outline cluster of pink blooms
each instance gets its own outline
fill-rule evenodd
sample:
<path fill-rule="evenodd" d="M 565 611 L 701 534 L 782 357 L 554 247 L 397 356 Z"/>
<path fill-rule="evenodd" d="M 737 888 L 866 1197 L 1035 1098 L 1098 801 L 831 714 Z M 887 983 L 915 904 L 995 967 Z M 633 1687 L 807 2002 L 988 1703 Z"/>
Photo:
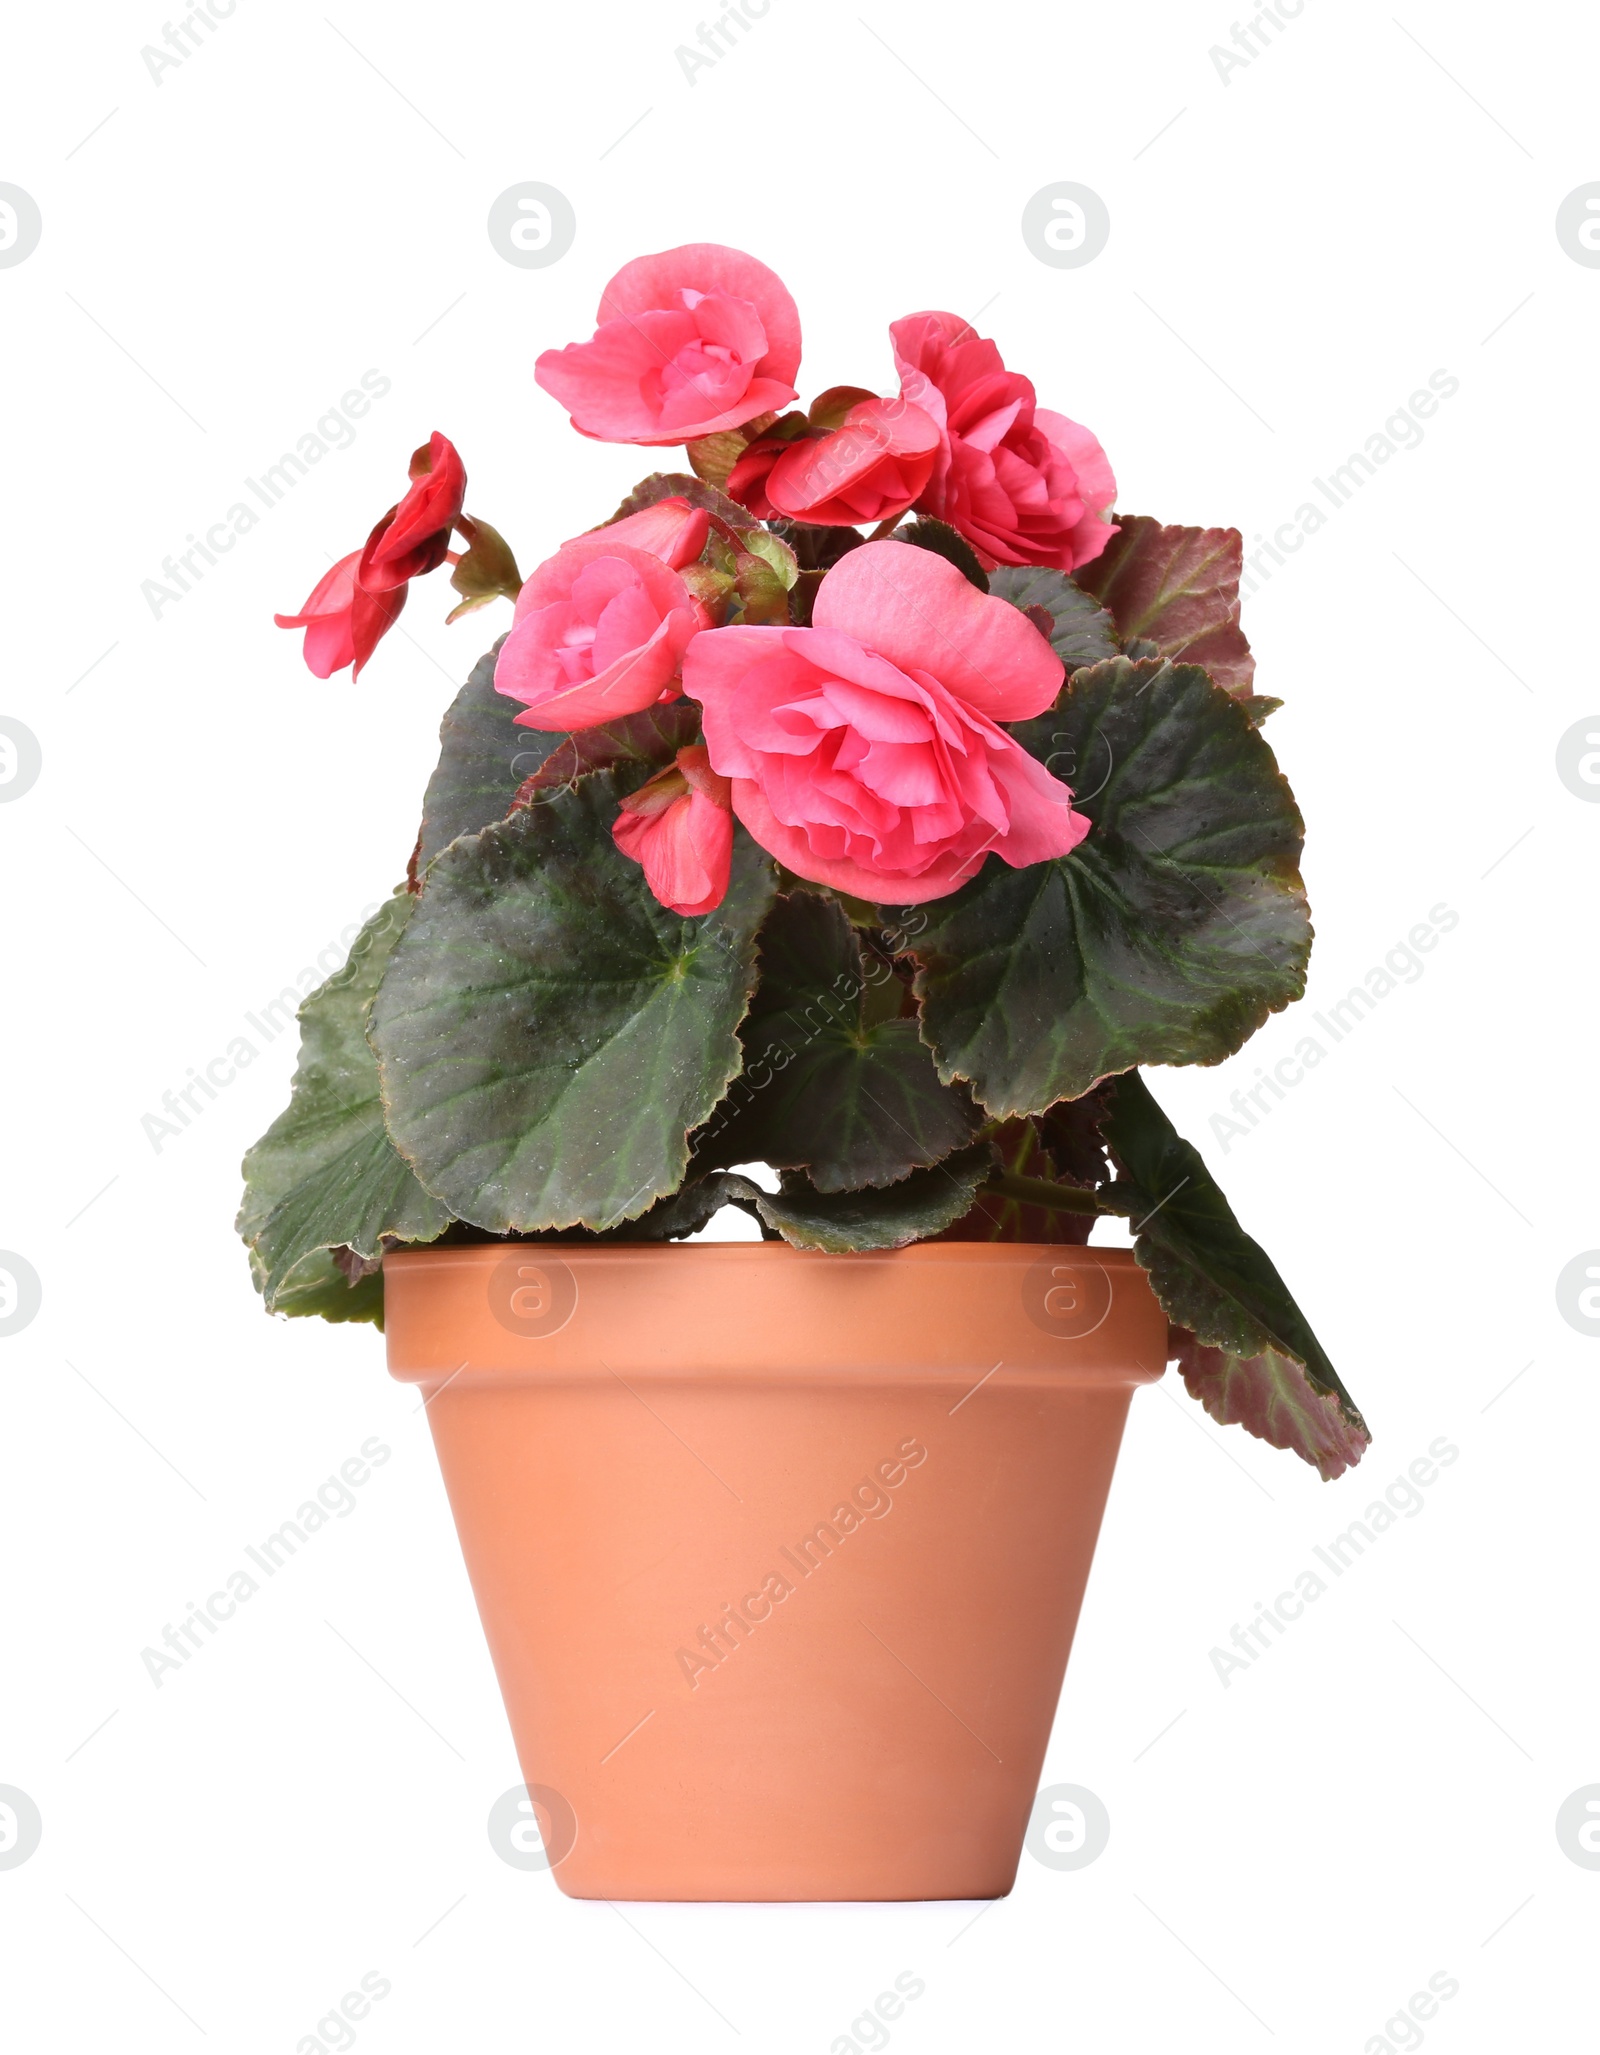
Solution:
<path fill-rule="evenodd" d="M 735 819 L 793 874 L 878 903 L 909 904 L 950 894 L 993 852 L 1015 867 L 1068 853 L 1089 830 L 1068 789 L 998 725 L 1044 712 L 1061 689 L 1063 665 L 1029 617 L 1005 600 L 981 592 L 938 553 L 872 539 L 840 556 L 817 588 L 809 626 L 718 625 L 684 574 L 706 551 L 713 518 L 678 496 L 569 541 L 523 583 L 496 669 L 495 687 L 524 706 L 518 724 L 570 734 L 688 695 L 703 708 L 703 739 L 623 803 L 613 834 L 663 904 L 688 916 L 711 910 L 727 891 Z M 1105 548 L 1115 484 L 1103 450 L 1089 430 L 1036 404 L 1034 387 L 956 315 L 921 312 L 891 324 L 898 396 L 835 387 L 801 417 L 775 417 L 795 399 L 802 340 L 796 303 L 771 269 L 734 249 L 700 243 L 632 261 L 605 288 L 593 338 L 541 354 L 535 374 L 584 436 L 656 447 L 746 430 L 726 491 L 757 519 L 885 529 L 913 509 L 956 528 L 986 568 L 1028 564 L 1073 572 Z M 454 448 L 439 434 L 414 458 L 408 494 L 282 625 L 306 628 L 305 660 L 318 676 L 364 661 L 401 609 L 409 579 L 444 562 L 461 516 L 466 475 Z"/>

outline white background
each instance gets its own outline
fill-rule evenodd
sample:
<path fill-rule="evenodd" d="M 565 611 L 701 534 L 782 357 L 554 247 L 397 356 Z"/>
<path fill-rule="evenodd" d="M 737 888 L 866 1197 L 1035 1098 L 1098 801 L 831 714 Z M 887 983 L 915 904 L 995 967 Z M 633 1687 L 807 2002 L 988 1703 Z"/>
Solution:
<path fill-rule="evenodd" d="M 393 1985 L 356 2032 L 367 2049 L 829 2050 L 902 1970 L 927 1984 L 891 2033 L 906 2055 L 982 2047 L 1308 2051 L 1586 2045 L 1599 1877 L 1557 1846 L 1557 1805 L 1599 1777 L 1593 1587 L 1600 1348 L 1557 1312 L 1556 1275 L 1600 1238 L 1594 1191 L 1594 854 L 1600 814 L 1557 779 L 1557 741 L 1600 702 L 1591 648 L 1597 272 L 1557 244 L 1558 203 L 1600 173 L 1592 111 L 1600 28 L 1585 9 L 1307 3 L 1267 51 L 1220 78 L 1229 8 L 772 4 L 741 45 L 686 82 L 693 7 L 240 3 L 200 50 L 152 80 L 160 11 L 88 3 L 13 14 L 0 97 L 0 174 L 39 203 L 40 247 L 0 277 L 7 603 L 0 708 L 40 738 L 40 781 L 1 813 L 9 981 L 1 1241 L 39 1271 L 43 1311 L 0 1345 L 1 1777 L 40 1807 L 41 1847 L 0 1877 L 0 2020 L 17 2050 L 295 2050 L 366 1971 Z M 1319 929 L 1309 998 L 1222 1070 L 1159 1074 L 1157 1090 L 1277 1259 L 1369 1415 L 1377 1444 L 1339 1485 L 1205 1417 L 1170 1383 L 1136 1398 L 1045 1776 L 1099 1793 L 1113 1822 L 1106 1854 L 1073 1874 L 1025 1860 L 1011 1898 L 977 1906 L 669 1907 L 574 1903 L 494 1856 L 484 1819 L 518 1772 L 415 1393 L 390 1384 L 372 1331 L 264 1319 L 231 1232 L 239 1156 L 286 1098 L 293 1037 L 279 1038 L 158 1152 L 140 1124 L 401 874 L 444 706 L 497 620 L 446 627 L 443 580 L 424 585 L 360 682 L 314 680 L 272 624 L 400 493 L 407 453 L 437 426 L 464 452 L 471 508 L 507 532 L 524 568 L 606 514 L 651 459 L 579 439 L 531 379 L 536 352 L 588 334 L 600 286 L 630 256 L 701 238 L 747 247 L 782 272 L 806 323 L 802 387 L 892 384 L 886 323 L 928 305 L 974 315 L 1041 395 L 1101 435 L 1129 510 L 1271 533 L 1437 369 L 1460 391 L 1247 605 L 1274 746 L 1310 822 L 1305 867 Z M 356 1503 L 159 1690 L 139 1655 L 372 1434 L 393 1448 Z M 140 588 L 373 367 L 388 397 L 189 594 L 154 618 Z M 1223 1686 L 1209 1654 L 1442 1435 L 1460 1457 L 1267 1654 Z M 1355 1032 L 1226 1152 L 1210 1120 L 1439 902 L 1459 924 Z M 485 234 L 495 195 L 536 178 L 571 198 L 578 238 L 550 269 L 514 269 Z M 1024 202 L 1064 178 L 1104 196 L 1110 245 L 1083 269 L 1047 268 L 1021 240 Z M 1384 2025 L 1441 1970 L 1460 1986 L 1424 2028 Z"/>

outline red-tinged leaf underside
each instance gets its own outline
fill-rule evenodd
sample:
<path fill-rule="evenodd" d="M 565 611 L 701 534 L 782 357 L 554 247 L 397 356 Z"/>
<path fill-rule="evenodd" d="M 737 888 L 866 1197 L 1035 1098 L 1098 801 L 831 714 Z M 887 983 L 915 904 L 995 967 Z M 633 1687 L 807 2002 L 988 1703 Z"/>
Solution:
<path fill-rule="evenodd" d="M 676 752 L 699 739 L 701 718 L 699 704 L 681 698 L 562 738 L 537 770 L 524 780 L 512 801 L 512 810 L 538 803 L 542 796 L 570 786 L 591 773 L 607 770 L 644 774 L 631 782 L 625 779 L 623 790 L 674 760 Z"/>
<path fill-rule="evenodd" d="M 1333 1481 L 1358 1462 L 1370 1443 L 1370 1434 L 1347 1418 L 1336 1397 L 1315 1392 L 1299 1362 L 1274 1350 L 1245 1359 L 1221 1349 L 1202 1346 L 1188 1330 L 1173 1328 L 1171 1346 L 1188 1391 L 1219 1424 L 1238 1424 L 1275 1447 L 1292 1451 L 1316 1467 L 1324 1481 Z"/>
<path fill-rule="evenodd" d="M 1119 529 L 1100 556 L 1074 573 L 1074 582 L 1109 610 L 1125 643 L 1135 637 L 1153 641 L 1165 657 L 1201 665 L 1225 690 L 1245 696 L 1251 692 L 1255 662 L 1240 625 L 1239 585 L 1242 566 L 1242 537 L 1236 529 L 1166 526 L 1148 517 L 1118 515 Z"/>

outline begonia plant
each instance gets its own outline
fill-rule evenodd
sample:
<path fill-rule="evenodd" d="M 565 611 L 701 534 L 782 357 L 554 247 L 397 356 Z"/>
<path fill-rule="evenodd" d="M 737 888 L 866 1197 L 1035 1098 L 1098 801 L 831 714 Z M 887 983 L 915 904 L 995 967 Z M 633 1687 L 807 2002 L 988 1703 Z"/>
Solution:
<path fill-rule="evenodd" d="M 419 578 L 449 562 L 456 617 L 509 600 L 512 622 L 448 707 L 406 878 L 301 1011 L 302 1048 L 289 1106 L 248 1156 L 241 1228 L 268 1309 L 381 1322 L 382 1256 L 394 1247 L 490 1240 L 667 1241 L 696 1233 L 726 1204 L 753 1215 L 764 1238 L 841 1255 L 934 1240 L 1083 1244 L 1100 1215 L 1122 1216 L 1171 1326 L 1173 1357 L 1206 1409 L 1338 1476 L 1367 1446 L 1365 1423 L 1279 1274 L 1160 1107 L 1141 1067 L 1219 1063 L 1303 990 L 1311 941 L 1298 810 L 1261 727 L 1280 701 L 1257 695 L 1239 610 L 1240 534 L 1122 512 L 1108 458 L 1090 430 L 1037 404 L 1034 384 L 955 314 L 918 312 L 890 325 L 897 392 L 835 386 L 799 409 L 800 316 L 777 275 L 741 251 L 700 243 L 632 261 L 605 288 L 593 337 L 541 354 L 534 375 L 583 436 L 687 451 L 522 579 L 508 543 L 466 508 L 464 464 L 440 433 L 414 454 L 407 493 L 290 617 L 315 675 L 364 668 Z"/>

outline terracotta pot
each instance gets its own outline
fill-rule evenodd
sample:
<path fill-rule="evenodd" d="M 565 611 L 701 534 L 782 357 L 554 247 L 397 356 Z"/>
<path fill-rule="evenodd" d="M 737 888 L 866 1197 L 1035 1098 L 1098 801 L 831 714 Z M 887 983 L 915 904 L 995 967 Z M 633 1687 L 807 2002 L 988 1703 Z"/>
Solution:
<path fill-rule="evenodd" d="M 820 1256 L 769 1243 L 676 1246 L 488 1245 L 394 1254 L 384 1264 L 390 1372 L 423 1387 L 444 1479 L 516 1743 L 561 1889 L 577 1897 L 714 1900 L 990 1898 L 1011 1889 L 1133 1386 L 1162 1374 L 1167 1325 L 1130 1251 L 969 1243 L 924 1244 L 884 1255 Z"/>

